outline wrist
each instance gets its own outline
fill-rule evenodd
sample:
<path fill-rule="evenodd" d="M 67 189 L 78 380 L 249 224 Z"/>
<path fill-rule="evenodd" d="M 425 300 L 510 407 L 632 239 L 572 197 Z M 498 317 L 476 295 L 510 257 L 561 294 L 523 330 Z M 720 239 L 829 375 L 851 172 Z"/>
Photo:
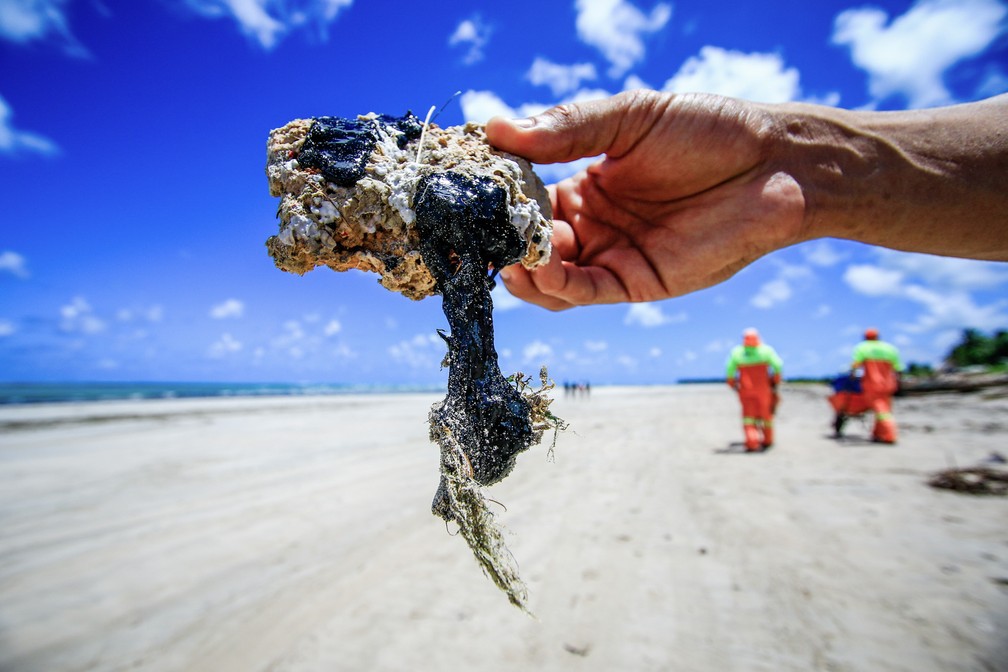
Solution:
<path fill-rule="evenodd" d="M 802 225 L 795 242 L 802 242 L 824 237 L 859 239 L 860 227 L 864 226 L 864 218 L 859 215 L 859 210 L 867 205 L 865 189 L 870 188 L 873 174 L 881 171 L 879 139 L 858 125 L 857 113 L 827 107 L 797 103 L 768 106 L 775 121 L 773 163 L 776 169 L 794 179 L 801 191 L 804 203 Z"/>
<path fill-rule="evenodd" d="M 774 168 L 792 177 L 800 187 L 804 200 L 803 226 L 795 243 L 822 237 L 844 238 L 897 249 L 968 257 L 998 259 L 1005 257 L 1004 212 L 1008 211 L 1008 187 L 1003 166 L 1008 152 L 1008 95 L 986 101 L 943 108 L 898 112 L 863 112 L 797 103 L 764 106 L 774 120 Z M 964 236 L 954 224 L 973 221 L 990 223 L 979 235 Z"/>

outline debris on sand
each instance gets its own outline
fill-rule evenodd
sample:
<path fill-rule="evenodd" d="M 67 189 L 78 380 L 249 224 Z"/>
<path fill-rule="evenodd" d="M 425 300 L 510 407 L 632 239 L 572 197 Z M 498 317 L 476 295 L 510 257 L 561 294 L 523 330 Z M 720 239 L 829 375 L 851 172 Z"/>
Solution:
<path fill-rule="evenodd" d="M 1008 471 L 987 467 L 974 467 L 970 468 L 951 468 L 938 472 L 929 479 L 928 483 L 931 487 L 951 490 L 965 494 L 1004 496 L 1008 495 Z"/>

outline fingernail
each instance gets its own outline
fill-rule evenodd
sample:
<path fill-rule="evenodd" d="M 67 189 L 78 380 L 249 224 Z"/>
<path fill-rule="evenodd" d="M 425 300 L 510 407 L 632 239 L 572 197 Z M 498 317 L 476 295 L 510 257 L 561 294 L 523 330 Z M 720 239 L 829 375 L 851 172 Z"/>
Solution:
<path fill-rule="evenodd" d="M 511 121 L 513 125 L 519 128 L 523 129 L 527 129 L 531 128 L 537 124 L 534 118 L 520 118 L 518 119 L 512 119 Z"/>
<path fill-rule="evenodd" d="M 499 277 L 506 282 L 511 279 L 511 271 L 506 267 L 499 270 Z"/>

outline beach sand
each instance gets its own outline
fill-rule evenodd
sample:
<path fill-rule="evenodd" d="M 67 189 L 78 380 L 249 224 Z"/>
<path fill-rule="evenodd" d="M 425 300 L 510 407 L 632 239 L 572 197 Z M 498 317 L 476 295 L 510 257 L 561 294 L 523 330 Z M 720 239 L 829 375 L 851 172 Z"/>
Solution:
<path fill-rule="evenodd" d="M 974 497 L 927 487 L 926 478 L 938 469 L 979 464 L 993 452 L 1008 453 L 1008 399 L 949 394 L 895 401 L 902 441 L 893 447 L 870 444 L 866 426 L 852 420 L 844 442 L 832 440 L 826 386 L 785 386 L 775 449 L 765 454 L 742 454 L 738 402 L 723 384 L 652 388 L 595 388 L 589 398 L 558 398 L 553 409 L 571 424 L 549 460 L 544 445 L 522 454 L 510 478 L 488 490 L 529 590 L 530 617 L 512 606 L 481 573 L 464 542 L 428 511 L 438 479 L 438 449 L 427 440 L 427 411 L 440 395 L 422 394 L 114 402 L 0 408 L 0 671 L 133 670 L 283 671 L 516 670 L 642 671 L 651 670 L 1008 670 L 1008 498 Z"/>

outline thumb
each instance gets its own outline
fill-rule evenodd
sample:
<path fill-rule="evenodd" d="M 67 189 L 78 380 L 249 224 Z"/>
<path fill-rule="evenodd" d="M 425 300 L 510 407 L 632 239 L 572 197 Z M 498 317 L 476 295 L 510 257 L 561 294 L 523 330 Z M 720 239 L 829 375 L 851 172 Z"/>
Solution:
<path fill-rule="evenodd" d="M 493 118 L 486 123 L 487 138 L 491 145 L 536 163 L 557 163 L 606 154 L 615 157 L 637 144 L 653 125 L 655 117 L 661 113 L 664 94 L 652 91 L 630 91 L 605 99 L 559 105 L 531 117 L 523 119 Z"/>

